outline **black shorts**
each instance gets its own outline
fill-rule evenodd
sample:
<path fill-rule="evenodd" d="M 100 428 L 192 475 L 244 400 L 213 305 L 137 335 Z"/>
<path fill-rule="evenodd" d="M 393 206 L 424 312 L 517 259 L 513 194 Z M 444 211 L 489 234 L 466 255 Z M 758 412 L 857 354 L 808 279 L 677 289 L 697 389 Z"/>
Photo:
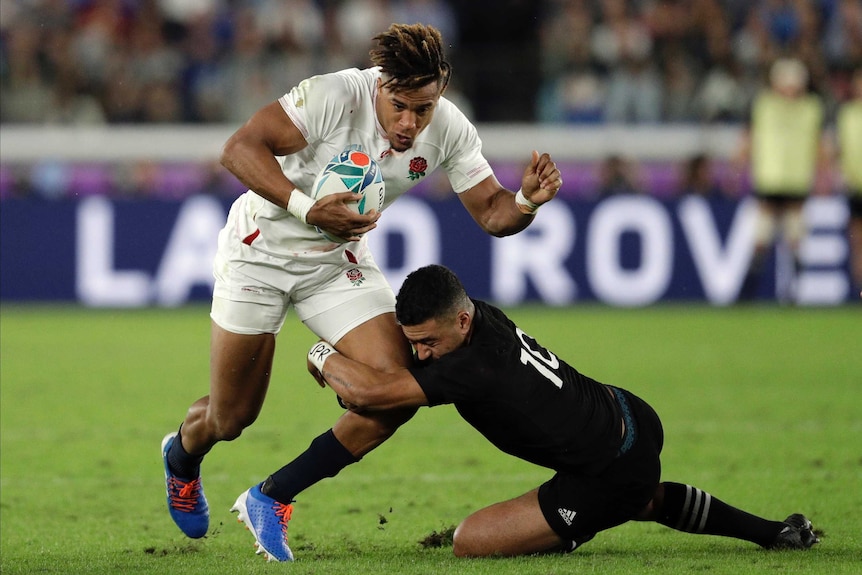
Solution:
<path fill-rule="evenodd" d="M 660 454 L 663 444 L 663 429 L 658 415 L 645 401 L 624 390 L 613 388 L 624 414 L 627 430 L 622 450 L 628 449 L 619 455 L 603 470 L 594 476 L 570 472 L 559 472 L 539 488 L 539 503 L 544 516 L 555 533 L 567 540 L 581 539 L 631 520 L 649 503 L 660 480 Z"/>
<path fill-rule="evenodd" d="M 776 209 L 784 209 L 797 208 L 803 205 L 807 199 L 808 195 L 806 192 L 802 194 L 789 192 L 786 193 L 764 192 L 755 189 L 754 194 L 758 201 L 765 203 Z"/>
<path fill-rule="evenodd" d="M 851 218 L 862 218 L 862 193 L 857 192 L 849 195 L 848 202 Z"/>

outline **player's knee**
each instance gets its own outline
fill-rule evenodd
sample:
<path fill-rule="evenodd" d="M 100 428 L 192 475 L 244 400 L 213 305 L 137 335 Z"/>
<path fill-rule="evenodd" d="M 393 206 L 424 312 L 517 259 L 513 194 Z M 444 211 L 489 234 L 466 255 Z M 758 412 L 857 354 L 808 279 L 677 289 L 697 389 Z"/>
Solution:
<path fill-rule="evenodd" d="M 453 554 L 457 557 L 461 558 L 475 556 L 472 551 L 471 541 L 467 529 L 464 529 L 464 523 L 461 523 L 456 529 L 453 535 Z"/>
<path fill-rule="evenodd" d="M 652 498 L 637 515 L 634 519 L 637 521 L 656 521 L 659 519 L 664 506 L 664 484 L 660 483 L 656 487 Z"/>
<path fill-rule="evenodd" d="M 394 434 L 397 429 L 412 418 L 418 410 L 415 408 L 407 408 L 405 409 L 400 409 L 383 412 L 378 412 L 369 418 L 369 423 L 378 437 L 387 438 Z"/>
<path fill-rule="evenodd" d="M 491 555 L 493 551 L 489 550 L 483 542 L 478 530 L 471 527 L 471 517 L 468 517 L 456 528 L 453 534 L 453 554 L 457 557 L 461 558 L 474 557 L 483 557 Z"/>
<path fill-rule="evenodd" d="M 251 425 L 257 417 L 241 414 L 221 414 L 209 414 L 207 419 L 211 433 L 216 441 L 232 441 L 240 437 L 245 428 Z"/>

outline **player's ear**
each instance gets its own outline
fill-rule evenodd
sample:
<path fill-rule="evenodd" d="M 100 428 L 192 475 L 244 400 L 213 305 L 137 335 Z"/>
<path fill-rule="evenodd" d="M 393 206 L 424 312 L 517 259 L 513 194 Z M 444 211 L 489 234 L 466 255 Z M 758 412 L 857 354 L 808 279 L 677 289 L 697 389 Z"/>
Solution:
<path fill-rule="evenodd" d="M 466 310 L 462 310 L 458 312 L 458 326 L 461 331 L 465 333 L 469 330 L 472 320 L 472 315 Z"/>

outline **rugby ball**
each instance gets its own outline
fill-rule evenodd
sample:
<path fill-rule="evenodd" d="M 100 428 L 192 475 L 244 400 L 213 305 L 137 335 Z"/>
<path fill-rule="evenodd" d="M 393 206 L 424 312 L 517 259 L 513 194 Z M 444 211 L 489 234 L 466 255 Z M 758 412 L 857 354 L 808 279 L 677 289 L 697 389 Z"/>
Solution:
<path fill-rule="evenodd" d="M 333 157 L 317 177 L 312 188 L 312 199 L 317 200 L 332 194 L 348 192 L 362 194 L 362 199 L 357 202 L 351 202 L 346 205 L 361 215 L 374 211 L 380 211 L 385 197 L 385 186 L 381 172 L 377 162 L 364 152 L 353 149 L 348 149 Z M 329 234 L 323 230 L 317 228 L 322 235 L 331 241 L 343 244 L 345 240 Z"/>

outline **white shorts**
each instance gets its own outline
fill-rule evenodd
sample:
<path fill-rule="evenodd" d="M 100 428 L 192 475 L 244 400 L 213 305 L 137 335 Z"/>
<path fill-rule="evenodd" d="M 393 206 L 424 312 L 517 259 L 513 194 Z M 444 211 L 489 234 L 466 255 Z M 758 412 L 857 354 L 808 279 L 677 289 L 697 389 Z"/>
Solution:
<path fill-rule="evenodd" d="M 368 250 L 353 263 L 346 256 L 341 262 L 327 262 L 300 260 L 278 259 L 276 268 L 273 258 L 244 246 L 227 258 L 220 249 L 214 263 L 214 287 L 211 317 L 219 326 L 233 333 L 252 335 L 266 333 L 278 333 L 284 323 L 288 309 L 292 305 L 301 321 L 319 337 L 334 345 L 349 331 L 368 320 L 385 313 L 395 312 L 395 295 Z"/>

